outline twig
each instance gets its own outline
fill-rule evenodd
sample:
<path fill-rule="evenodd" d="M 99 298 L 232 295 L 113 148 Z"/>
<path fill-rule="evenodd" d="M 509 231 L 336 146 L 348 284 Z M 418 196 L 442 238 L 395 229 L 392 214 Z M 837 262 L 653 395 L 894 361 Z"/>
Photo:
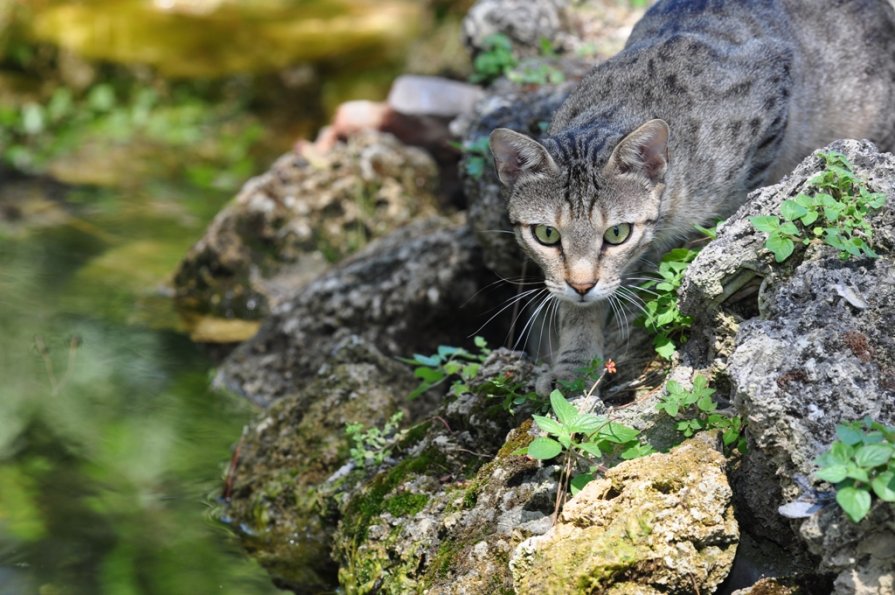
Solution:
<path fill-rule="evenodd" d="M 56 379 L 52 362 L 49 350 L 41 335 L 34 335 L 34 346 L 44 363 L 50 385 L 51 392 L 55 395 L 58 391 L 58 383 Z"/>

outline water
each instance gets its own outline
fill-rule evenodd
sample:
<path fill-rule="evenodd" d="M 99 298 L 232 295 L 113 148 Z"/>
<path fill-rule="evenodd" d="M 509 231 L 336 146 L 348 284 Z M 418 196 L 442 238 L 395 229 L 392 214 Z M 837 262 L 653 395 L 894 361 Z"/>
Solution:
<path fill-rule="evenodd" d="M 253 412 L 240 399 L 208 392 L 209 359 L 176 328 L 177 320 L 161 288 L 180 257 L 201 230 L 203 219 L 186 217 L 176 209 L 163 209 L 165 200 L 95 189 L 88 197 L 84 188 L 64 190 L 57 205 L 47 198 L 44 221 L 23 232 L 22 225 L 0 225 L 0 545 L 0 594 L 156 593 L 275 593 L 264 571 L 242 554 L 213 516 L 230 447 Z M 146 210 L 161 212 L 152 220 Z M 54 206 L 63 212 L 49 215 Z"/>

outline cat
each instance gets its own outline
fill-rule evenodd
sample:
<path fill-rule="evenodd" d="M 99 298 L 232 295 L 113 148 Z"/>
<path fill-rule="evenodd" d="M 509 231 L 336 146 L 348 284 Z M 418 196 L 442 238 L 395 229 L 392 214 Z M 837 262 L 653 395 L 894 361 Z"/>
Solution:
<path fill-rule="evenodd" d="M 542 268 L 550 295 L 559 299 L 558 342 L 549 372 L 536 380 L 538 393 L 548 394 L 557 381 L 571 379 L 593 359 L 605 357 L 604 333 L 611 297 L 638 283 L 630 278 L 646 264 L 689 235 L 694 226 L 731 215 L 745 200 L 749 190 L 775 182 L 815 149 L 839 138 L 868 138 L 884 150 L 895 148 L 895 8 L 886 0 L 664 0 L 654 5 L 635 26 L 623 50 L 585 76 L 557 112 L 545 137 L 538 141 L 508 129 L 496 129 L 489 137 L 498 177 L 508 190 L 507 212 L 522 250 Z"/>

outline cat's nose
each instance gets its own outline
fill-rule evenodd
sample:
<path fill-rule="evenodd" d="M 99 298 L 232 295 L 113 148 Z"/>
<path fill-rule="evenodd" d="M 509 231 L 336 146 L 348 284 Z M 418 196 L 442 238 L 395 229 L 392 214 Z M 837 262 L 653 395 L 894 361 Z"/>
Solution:
<path fill-rule="evenodd" d="M 583 296 L 592 288 L 595 286 L 596 282 L 583 282 L 585 283 L 577 282 L 567 281 L 568 285 L 572 287 L 577 293 Z"/>

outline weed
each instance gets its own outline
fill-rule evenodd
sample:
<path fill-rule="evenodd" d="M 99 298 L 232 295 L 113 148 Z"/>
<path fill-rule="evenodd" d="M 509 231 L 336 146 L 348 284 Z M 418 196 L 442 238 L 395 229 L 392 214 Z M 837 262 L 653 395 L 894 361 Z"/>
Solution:
<path fill-rule="evenodd" d="M 517 60 L 512 51 L 512 43 L 506 35 L 496 33 L 488 36 L 483 40 L 484 50 L 476 56 L 473 62 L 473 73 L 470 78 L 471 82 L 478 83 L 488 83 L 504 75 L 518 64 Z"/>
<path fill-rule="evenodd" d="M 638 321 L 654 335 L 654 346 L 657 353 L 665 359 L 670 359 L 676 351 L 678 345 L 686 341 L 686 332 L 692 324 L 692 318 L 683 314 L 679 309 L 677 292 L 682 283 L 685 270 L 699 252 L 689 248 L 679 248 L 668 251 L 662 258 L 657 272 L 662 279 L 643 283 L 640 287 L 648 292 L 644 299 L 644 312 Z"/>
<path fill-rule="evenodd" d="M 840 153 L 832 151 L 818 154 L 825 162 L 825 169 L 810 180 L 809 184 L 818 190 L 813 194 L 800 193 L 793 199 L 783 201 L 780 206 L 780 215 L 754 216 L 749 219 L 755 229 L 768 235 L 764 246 L 774 254 L 776 263 L 784 262 L 794 252 L 797 242 L 806 245 L 819 240 L 839 250 L 839 257 L 844 260 L 852 256 L 873 258 L 877 256 L 871 247 L 873 231 L 866 217 L 871 210 L 881 208 L 887 199 L 883 193 L 873 193 L 868 190 L 865 182 L 856 176 L 846 157 Z"/>
<path fill-rule="evenodd" d="M 412 359 L 398 358 L 403 362 L 415 366 L 414 375 L 420 379 L 420 383 L 411 393 L 409 398 L 413 399 L 417 397 L 451 377 L 458 377 L 458 381 L 454 382 L 451 387 L 451 394 L 458 395 L 469 390 L 467 382 L 475 378 L 482 364 L 491 352 L 484 338 L 475 336 L 474 343 L 478 349 L 478 353 L 473 353 L 463 348 L 447 346 L 439 346 L 436 354 L 429 356 L 415 354 Z"/>
<path fill-rule="evenodd" d="M 836 501 L 851 520 L 856 523 L 861 521 L 870 510 L 873 495 L 886 502 L 895 502 L 895 428 L 883 424 L 869 418 L 836 425 L 837 439 L 831 444 L 830 449 L 815 460 L 820 468 L 815 474 L 816 478 L 834 484 L 836 491 Z"/>
<path fill-rule="evenodd" d="M 693 379 L 693 389 L 688 391 L 678 383 L 672 380 L 667 383 L 668 394 L 662 398 L 657 405 L 657 409 L 678 420 L 677 430 L 688 438 L 701 431 L 717 429 L 721 430 L 723 443 L 727 449 L 735 449 L 742 453 L 746 453 L 747 445 L 743 432 L 744 426 L 741 416 L 727 416 L 717 412 L 717 405 L 712 396 L 716 391 L 708 386 L 708 382 L 705 377 L 698 375 Z"/>
<path fill-rule="evenodd" d="M 465 154 L 464 165 L 465 174 L 475 179 L 479 179 L 483 174 L 487 161 L 490 157 L 489 137 L 483 136 L 473 141 L 466 142 L 461 145 L 455 145 Z"/>
<path fill-rule="evenodd" d="M 363 423 L 351 423 L 346 425 L 345 433 L 349 440 L 351 445 L 349 452 L 352 461 L 360 468 L 368 466 L 375 467 L 381 465 L 390 455 L 395 444 L 403 438 L 408 430 L 399 430 L 400 423 L 403 418 L 403 412 L 399 411 L 392 415 L 382 428 L 373 427 L 365 431 Z"/>
<path fill-rule="evenodd" d="M 549 64 L 532 65 L 528 64 L 521 65 L 513 53 L 512 41 L 505 35 L 496 33 L 486 37 L 483 41 L 484 50 L 476 56 L 473 62 L 473 73 L 470 78 L 471 82 L 486 84 L 502 76 L 507 77 L 512 83 L 541 85 L 548 84 L 558 84 L 565 81 L 565 76 L 562 71 Z M 541 38 L 539 45 L 539 54 L 544 58 L 554 60 L 557 56 L 557 52 L 551 41 L 546 38 Z"/>

